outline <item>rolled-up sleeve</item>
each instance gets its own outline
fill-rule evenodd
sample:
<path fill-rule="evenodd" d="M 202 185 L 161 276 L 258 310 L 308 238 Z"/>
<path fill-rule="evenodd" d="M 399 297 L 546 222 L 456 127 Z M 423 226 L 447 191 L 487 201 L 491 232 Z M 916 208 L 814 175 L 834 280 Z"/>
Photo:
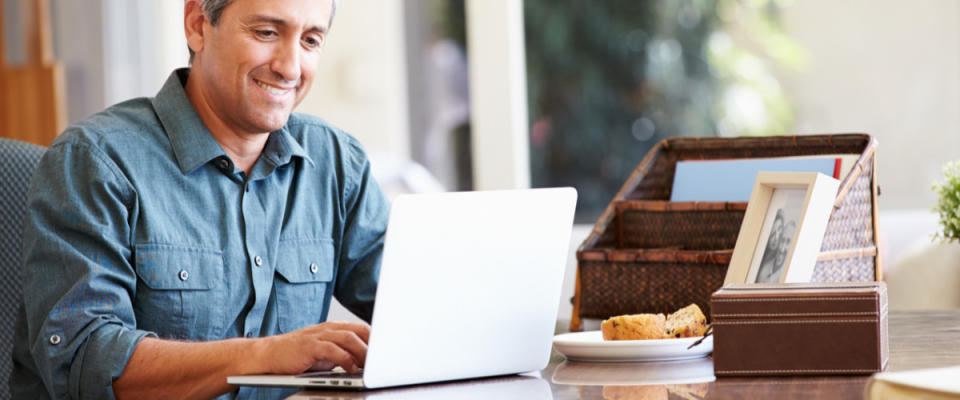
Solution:
<path fill-rule="evenodd" d="M 344 170 L 346 216 L 341 244 L 341 254 L 335 292 L 336 299 L 354 314 L 368 322 L 371 320 L 379 273 L 385 231 L 389 214 L 389 203 L 371 173 L 370 164 L 363 150 L 357 142 L 349 141 L 347 147 Z"/>
<path fill-rule="evenodd" d="M 140 340 L 151 333 L 137 330 L 131 301 L 136 287 L 136 276 L 131 261 L 132 227 L 138 212 L 136 195 L 131 185 L 102 151 L 84 140 L 84 136 L 67 132 L 47 151 L 35 173 L 30 191 L 23 240 L 24 307 L 26 315 L 26 341 L 31 359 L 20 362 L 32 363 L 50 398 L 113 398 L 112 382 L 119 377 Z"/>

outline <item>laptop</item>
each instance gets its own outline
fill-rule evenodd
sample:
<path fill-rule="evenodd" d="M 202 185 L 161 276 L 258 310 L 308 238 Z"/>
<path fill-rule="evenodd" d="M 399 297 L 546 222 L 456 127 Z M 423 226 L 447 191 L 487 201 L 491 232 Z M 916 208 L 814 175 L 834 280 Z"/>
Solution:
<path fill-rule="evenodd" d="M 573 188 L 539 189 L 403 195 L 393 200 L 383 251 L 380 274 L 365 365 L 362 373 L 353 377 L 333 372 L 310 372 L 298 375 L 253 375 L 228 377 L 227 383 L 237 385 L 319 388 L 325 387 L 370 389 L 529 372 L 545 368 L 549 360 L 556 321 L 577 195 Z"/>

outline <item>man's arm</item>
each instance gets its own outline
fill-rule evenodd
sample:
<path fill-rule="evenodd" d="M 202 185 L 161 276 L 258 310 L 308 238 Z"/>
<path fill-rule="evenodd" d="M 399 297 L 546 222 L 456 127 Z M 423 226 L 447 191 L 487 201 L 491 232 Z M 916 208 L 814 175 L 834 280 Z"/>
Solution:
<path fill-rule="evenodd" d="M 345 152 L 343 172 L 346 190 L 344 201 L 346 208 L 345 222 L 342 236 L 337 278 L 335 284 L 335 296 L 342 305 L 364 320 L 370 322 L 372 317 L 374 300 L 377 286 L 385 232 L 389 213 L 389 203 L 372 175 L 370 164 L 361 146 L 351 137 L 344 147 L 349 150 Z"/>
<path fill-rule="evenodd" d="M 344 322 L 327 322 L 282 335 L 253 339 L 240 338 L 209 342 L 181 342 L 147 338 L 140 341 L 121 376 L 112 385 L 117 399 L 158 398 L 198 399 L 210 398 L 231 391 L 234 387 L 226 383 L 226 376 L 253 374 L 294 374 L 313 369 L 328 369 L 331 363 L 342 367 L 349 372 L 355 372 L 364 365 L 369 329 L 368 325 Z"/>
<path fill-rule="evenodd" d="M 152 333 L 137 329 L 131 299 L 136 283 L 135 273 L 129 262 L 132 255 L 129 245 L 130 230 L 128 222 L 136 217 L 136 194 L 115 165 L 78 129 L 68 129 L 46 152 L 33 176 L 23 231 L 23 278 L 24 330 L 18 330 L 17 346 L 24 346 L 15 353 L 24 357 L 15 361 L 22 367 L 24 380 L 41 380 L 48 398 L 113 398 L 111 384 L 119 375 L 138 342 Z M 36 382 L 20 382 L 36 388 Z"/>

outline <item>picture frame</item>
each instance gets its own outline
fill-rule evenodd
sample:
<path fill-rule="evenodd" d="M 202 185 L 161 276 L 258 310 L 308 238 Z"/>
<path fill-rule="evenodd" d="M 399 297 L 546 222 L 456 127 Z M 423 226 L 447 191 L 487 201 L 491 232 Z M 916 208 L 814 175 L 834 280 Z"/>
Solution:
<path fill-rule="evenodd" d="M 837 179 L 818 173 L 773 172 L 760 172 L 757 176 L 723 284 L 736 283 L 788 283 L 810 282 L 840 183 Z"/>

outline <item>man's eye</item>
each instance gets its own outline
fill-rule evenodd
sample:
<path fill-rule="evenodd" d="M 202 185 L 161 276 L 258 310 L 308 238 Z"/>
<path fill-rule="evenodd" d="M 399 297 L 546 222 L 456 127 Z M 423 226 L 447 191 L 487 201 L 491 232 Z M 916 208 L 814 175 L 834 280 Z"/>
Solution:
<path fill-rule="evenodd" d="M 269 30 L 255 30 L 255 33 L 258 37 L 266 39 L 272 38 L 276 36 L 277 35 L 275 31 Z"/>
<path fill-rule="evenodd" d="M 302 42 L 303 42 L 305 47 L 308 48 L 316 48 L 322 45 L 322 40 L 318 38 L 310 36 L 302 38 Z"/>

